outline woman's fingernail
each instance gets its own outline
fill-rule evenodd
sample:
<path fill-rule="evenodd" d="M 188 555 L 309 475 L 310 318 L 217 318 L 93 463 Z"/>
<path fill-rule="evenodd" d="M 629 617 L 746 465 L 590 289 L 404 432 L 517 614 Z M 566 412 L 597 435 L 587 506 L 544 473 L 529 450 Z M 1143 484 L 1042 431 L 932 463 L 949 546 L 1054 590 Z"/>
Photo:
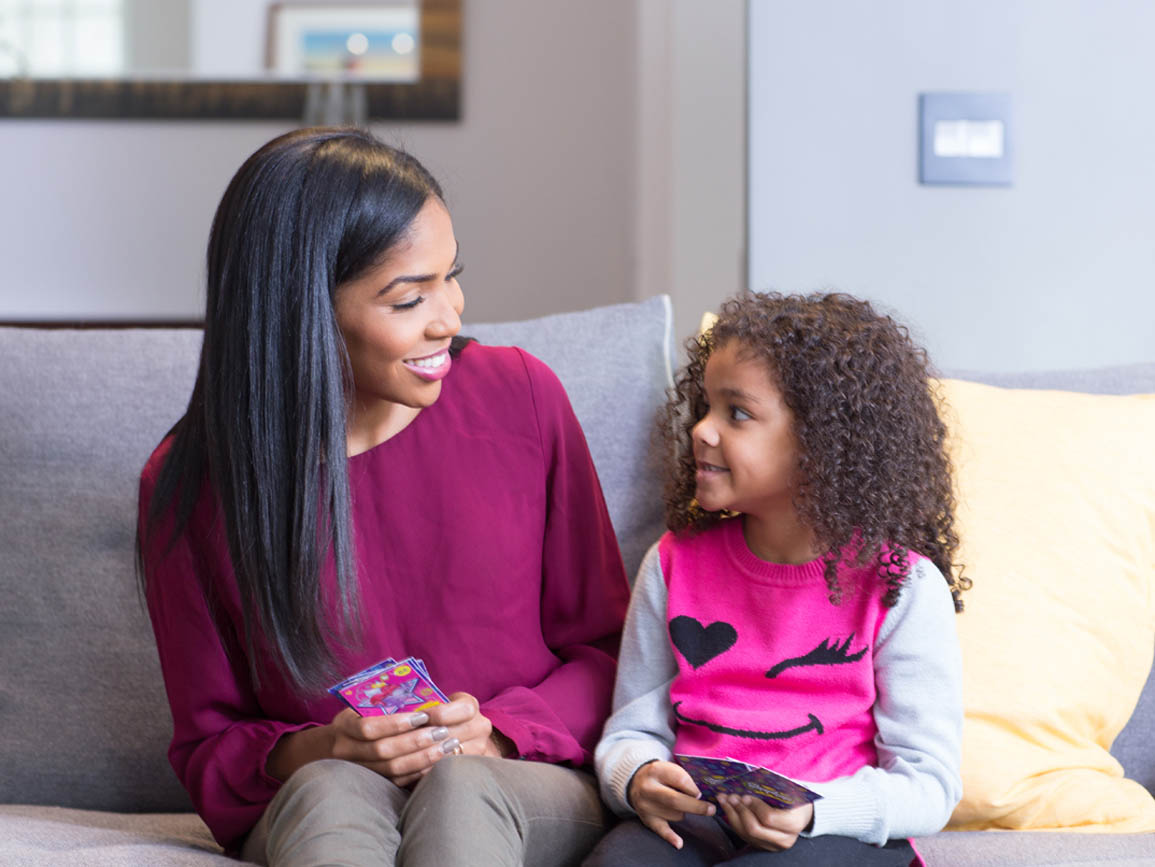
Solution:
<path fill-rule="evenodd" d="M 410 721 L 412 728 L 417 728 L 424 725 L 429 722 L 429 717 L 427 713 L 423 712 L 418 712 L 410 715 Z"/>
<path fill-rule="evenodd" d="M 455 751 L 460 745 L 460 741 L 455 737 L 444 742 L 441 747 L 441 751 L 445 754 L 449 754 Z"/>
<path fill-rule="evenodd" d="M 430 730 L 430 736 L 433 742 L 438 742 L 446 739 L 449 735 L 449 729 L 443 726 L 439 726 Z"/>

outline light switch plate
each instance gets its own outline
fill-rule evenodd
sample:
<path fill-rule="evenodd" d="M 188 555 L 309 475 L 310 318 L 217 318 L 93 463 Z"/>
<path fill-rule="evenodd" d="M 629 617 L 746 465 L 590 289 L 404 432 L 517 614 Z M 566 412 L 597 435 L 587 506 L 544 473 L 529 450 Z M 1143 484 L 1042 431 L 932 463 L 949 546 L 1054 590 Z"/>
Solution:
<path fill-rule="evenodd" d="M 920 94 L 920 182 L 924 184 L 975 185 L 1010 185 L 1012 181 L 1013 134 L 1010 119 L 1011 101 L 1008 93 L 940 92 Z"/>

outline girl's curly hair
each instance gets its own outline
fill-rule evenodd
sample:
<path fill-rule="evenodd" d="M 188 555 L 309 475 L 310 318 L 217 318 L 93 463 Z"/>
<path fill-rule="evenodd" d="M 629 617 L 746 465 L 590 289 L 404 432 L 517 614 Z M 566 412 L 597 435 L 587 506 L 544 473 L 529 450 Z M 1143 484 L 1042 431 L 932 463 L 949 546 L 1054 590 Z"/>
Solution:
<path fill-rule="evenodd" d="M 841 600 L 837 566 L 848 557 L 861 566 L 873 559 L 887 588 L 883 603 L 893 607 L 909 574 L 908 551 L 916 551 L 930 559 L 947 579 L 957 612 L 963 609 L 961 593 L 972 585 L 955 562 L 958 546 L 950 462 L 945 448 L 946 430 L 935 405 L 938 398 L 926 352 L 912 342 L 908 330 L 863 301 L 842 293 L 801 295 L 746 292 L 724 303 L 714 327 L 686 344 L 690 360 L 676 378 L 660 422 L 659 438 L 667 460 L 666 519 L 669 530 L 697 532 L 718 522 L 726 513 L 701 510 L 695 499 L 695 466 L 691 430 L 708 409 L 703 387 L 705 366 L 713 350 L 737 339 L 751 356 L 763 360 L 792 413 L 799 454 L 795 507 L 825 552 L 825 575 L 833 603 Z"/>

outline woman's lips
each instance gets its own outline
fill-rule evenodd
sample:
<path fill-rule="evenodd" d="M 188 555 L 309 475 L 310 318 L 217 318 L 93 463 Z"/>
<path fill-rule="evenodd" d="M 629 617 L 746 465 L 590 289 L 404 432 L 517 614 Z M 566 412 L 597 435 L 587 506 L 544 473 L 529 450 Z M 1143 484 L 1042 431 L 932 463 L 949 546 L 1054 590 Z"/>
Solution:
<path fill-rule="evenodd" d="M 424 357 L 413 359 L 404 359 L 401 363 L 418 377 L 427 381 L 436 381 L 445 377 L 450 371 L 452 364 L 448 349 Z"/>

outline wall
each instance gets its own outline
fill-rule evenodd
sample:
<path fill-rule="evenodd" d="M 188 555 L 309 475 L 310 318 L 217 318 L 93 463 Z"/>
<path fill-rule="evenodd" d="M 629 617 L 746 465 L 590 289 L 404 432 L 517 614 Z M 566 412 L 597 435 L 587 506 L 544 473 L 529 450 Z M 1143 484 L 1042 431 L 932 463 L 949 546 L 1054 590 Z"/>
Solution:
<path fill-rule="evenodd" d="M 269 14 L 267 0 L 192 0 L 190 19 L 190 43 L 191 67 L 199 72 L 242 79 L 253 76 L 265 68 L 266 42 L 266 31 Z"/>
<path fill-rule="evenodd" d="M 1155 163 L 1150 154 L 1155 128 L 1150 95 L 1155 69 L 1149 34 L 1155 31 L 1155 5 L 1127 0 L 975 0 L 964 5 L 920 0 L 878 0 L 871 2 L 752 0 L 750 27 L 750 274 L 754 287 L 799 290 L 834 287 L 876 298 L 913 323 L 942 367 L 987 370 L 1109 365 L 1155 358 Z M 917 93 L 929 90 L 1003 90 L 1012 93 L 1016 162 L 1014 185 L 1009 188 L 928 187 L 917 184 Z"/>
<path fill-rule="evenodd" d="M 190 48 L 187 36 L 190 20 L 189 0 L 124 0 L 122 18 L 125 23 L 125 68 L 138 71 L 145 70 L 156 71 L 188 68 L 190 64 Z"/>
<path fill-rule="evenodd" d="M 640 105 L 637 163 L 638 239 L 637 293 L 644 298 L 663 292 L 671 294 L 675 318 L 675 337 L 679 344 L 696 330 L 702 311 L 716 309 L 724 298 L 746 286 L 745 213 L 746 164 L 745 157 L 746 0 L 639 0 L 638 74 Z"/>
<path fill-rule="evenodd" d="M 636 51 L 638 18 L 636 4 L 612 0 L 545 4 L 532 0 L 467 0 L 465 7 L 465 66 L 464 119 L 458 124 L 419 123 L 375 126 L 375 132 L 414 151 L 445 186 L 466 266 L 467 318 L 477 321 L 517 318 L 626 300 L 637 296 L 635 160 L 637 129 Z M 251 151 L 292 124 L 216 122 L 92 122 L 1 120 L 0 145 L 6 158 L 0 164 L 0 258 L 6 270 L 0 286 L 0 319 L 190 318 L 199 316 L 203 302 L 203 252 L 212 212 L 230 176 Z"/>

